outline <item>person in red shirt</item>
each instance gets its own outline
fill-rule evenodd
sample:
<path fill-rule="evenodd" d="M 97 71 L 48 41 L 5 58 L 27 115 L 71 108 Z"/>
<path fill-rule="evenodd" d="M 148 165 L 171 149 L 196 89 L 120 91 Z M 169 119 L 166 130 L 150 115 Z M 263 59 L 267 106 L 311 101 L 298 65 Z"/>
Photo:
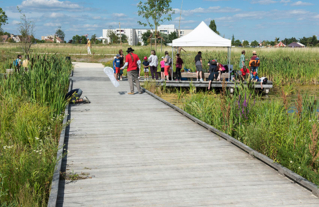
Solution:
<path fill-rule="evenodd" d="M 140 84 L 138 78 L 139 74 L 138 71 L 140 67 L 141 63 L 140 59 L 139 59 L 138 55 L 134 54 L 134 50 L 130 47 L 129 49 L 128 47 L 127 53 L 128 53 L 125 58 L 125 64 L 121 69 L 128 67 L 127 70 L 127 75 L 130 87 L 130 93 L 127 94 L 132 95 L 134 95 L 134 84 L 132 83 L 135 83 L 140 94 L 142 94 L 141 87 L 140 89 Z"/>
<path fill-rule="evenodd" d="M 249 77 L 250 76 L 250 72 L 248 68 L 247 70 L 247 66 L 246 68 L 245 64 L 241 70 L 240 69 L 241 73 L 240 79 L 243 81 Z"/>

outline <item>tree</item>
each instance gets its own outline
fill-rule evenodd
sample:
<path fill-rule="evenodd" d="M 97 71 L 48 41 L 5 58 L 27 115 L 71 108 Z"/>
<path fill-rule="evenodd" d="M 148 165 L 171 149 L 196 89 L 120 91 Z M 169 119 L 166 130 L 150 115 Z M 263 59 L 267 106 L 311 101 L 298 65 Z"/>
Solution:
<path fill-rule="evenodd" d="M 173 40 L 178 38 L 178 36 L 176 32 L 175 31 L 171 33 L 168 35 L 169 42 L 166 43 L 171 43 Z"/>
<path fill-rule="evenodd" d="M 315 35 L 313 35 L 311 43 L 313 46 L 317 45 L 318 41 L 317 36 Z"/>
<path fill-rule="evenodd" d="M 79 35 L 75 35 L 74 37 L 73 35 L 72 42 L 74 44 L 79 44 L 81 40 L 81 37 Z"/>
<path fill-rule="evenodd" d="M 152 33 L 150 30 L 146 30 L 148 31 L 142 34 L 142 39 L 145 46 L 148 45 L 149 41 L 149 38 Z"/>
<path fill-rule="evenodd" d="M 34 24 L 33 22 L 28 20 L 25 14 L 23 14 L 21 9 L 18 6 L 17 8 L 18 10 L 21 15 L 20 20 L 19 26 L 18 30 L 21 36 L 21 38 L 20 40 L 22 44 L 22 49 L 25 54 L 29 54 L 31 47 L 34 41 Z"/>
<path fill-rule="evenodd" d="M 81 36 L 81 44 L 87 44 L 87 37 L 83 36 Z"/>
<path fill-rule="evenodd" d="M 231 44 L 234 45 L 235 45 L 235 39 L 233 34 L 232 37 Z"/>
<path fill-rule="evenodd" d="M 93 34 L 91 37 L 91 43 L 92 41 L 94 45 L 96 41 L 96 34 Z"/>
<path fill-rule="evenodd" d="M 1 7 L 0 10 L 0 30 L 2 26 L 3 25 L 7 24 L 7 21 L 8 19 L 5 13 Z"/>
<path fill-rule="evenodd" d="M 154 27 L 155 33 L 155 39 L 156 37 L 157 39 L 158 35 L 157 29 L 160 24 L 165 21 L 171 21 L 172 19 L 171 15 L 175 13 L 170 5 L 171 1 L 173 0 L 148 0 L 143 3 L 144 2 L 140 1 L 137 7 L 138 7 L 138 15 L 144 17 L 147 23 L 144 23 L 140 21 L 138 21 L 139 24 L 144 26 L 146 27 L 147 25 L 152 28 Z M 155 40 L 155 50 L 157 49 L 157 45 Z M 151 19 L 153 22 L 152 24 L 150 21 Z"/>
<path fill-rule="evenodd" d="M 54 35 L 54 41 L 52 42 L 56 43 L 56 35 Z"/>
<path fill-rule="evenodd" d="M 123 37 L 121 37 L 122 43 L 128 43 L 128 39 L 126 35 L 124 34 L 120 35 Z"/>
<path fill-rule="evenodd" d="M 246 40 L 244 40 L 243 43 L 243 47 L 245 47 L 249 46 L 249 42 Z"/>
<path fill-rule="evenodd" d="M 279 37 L 276 37 L 274 42 L 276 46 L 276 43 L 277 45 L 280 39 Z"/>
<path fill-rule="evenodd" d="M 209 26 L 213 31 L 219 35 L 221 34 L 217 31 L 217 27 L 215 23 L 215 20 L 211 20 Z"/>
<path fill-rule="evenodd" d="M 64 41 L 65 35 L 65 34 L 61 29 L 61 27 L 57 27 L 59 28 L 56 30 L 55 36 L 59 37 L 62 41 Z"/>
<path fill-rule="evenodd" d="M 235 46 L 241 46 L 242 45 L 240 40 L 236 40 L 234 43 Z"/>
<path fill-rule="evenodd" d="M 116 33 L 111 30 L 109 30 L 107 35 L 110 39 L 110 43 L 118 43 L 119 42 L 119 38 L 116 34 Z"/>
<path fill-rule="evenodd" d="M 253 40 L 255 41 L 251 42 L 251 46 L 256 47 L 259 45 L 258 41 L 257 40 Z"/>

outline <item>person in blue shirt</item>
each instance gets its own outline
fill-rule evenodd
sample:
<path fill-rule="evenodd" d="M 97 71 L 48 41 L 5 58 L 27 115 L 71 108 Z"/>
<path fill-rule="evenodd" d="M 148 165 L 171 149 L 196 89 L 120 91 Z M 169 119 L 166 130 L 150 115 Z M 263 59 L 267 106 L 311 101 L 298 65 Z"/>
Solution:
<path fill-rule="evenodd" d="M 116 56 L 113 62 L 113 69 L 115 69 L 115 77 L 117 81 L 119 81 L 118 77 L 120 73 L 120 63 L 121 63 L 120 59 L 120 55 L 119 54 L 117 55 Z"/>
<path fill-rule="evenodd" d="M 145 80 L 148 80 L 149 78 L 149 63 L 146 56 L 145 55 L 143 64 L 144 68 L 144 76 Z"/>

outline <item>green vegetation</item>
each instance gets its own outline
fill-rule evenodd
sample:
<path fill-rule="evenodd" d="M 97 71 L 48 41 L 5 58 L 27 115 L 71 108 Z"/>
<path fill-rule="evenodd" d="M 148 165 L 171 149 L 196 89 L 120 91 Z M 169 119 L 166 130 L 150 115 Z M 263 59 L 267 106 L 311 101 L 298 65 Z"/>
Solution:
<path fill-rule="evenodd" d="M 58 142 L 62 126 L 63 113 L 66 105 L 64 97 L 68 89 L 69 77 L 72 65 L 61 56 L 31 56 L 28 72 L 22 71 L 13 73 L 6 78 L 0 79 L 0 150 L 1 157 L 0 162 L 0 200 L 1 206 L 46 206 L 55 165 Z M 5 65 L 9 64 L 13 60 L 8 60 Z"/>
<path fill-rule="evenodd" d="M 177 100 L 177 104 L 173 102 L 170 96 L 166 96 L 165 92 L 170 89 L 156 87 L 154 83 L 148 82 L 144 86 L 148 89 L 175 104 L 190 114 L 235 138 L 286 167 L 318 185 L 319 183 L 319 152 L 318 131 L 319 133 L 318 113 L 319 103 L 313 98 L 306 95 L 302 97 L 299 93 L 296 101 L 289 100 L 283 92 L 281 98 L 264 101 L 257 95 L 247 87 L 241 85 L 234 95 L 230 96 L 224 87 L 220 95 L 213 92 L 204 92 L 196 93 L 193 86 L 190 88 L 189 93 L 178 89 L 174 95 Z"/>

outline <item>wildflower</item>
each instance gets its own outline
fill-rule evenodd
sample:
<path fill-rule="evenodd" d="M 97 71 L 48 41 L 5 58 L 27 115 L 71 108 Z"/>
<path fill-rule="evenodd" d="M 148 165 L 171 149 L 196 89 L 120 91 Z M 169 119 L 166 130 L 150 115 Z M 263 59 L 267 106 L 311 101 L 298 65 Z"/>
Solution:
<path fill-rule="evenodd" d="M 290 161 L 290 163 L 293 163 L 293 161 Z"/>
<path fill-rule="evenodd" d="M 37 137 L 34 138 L 37 140 L 39 140 L 39 138 Z"/>
<path fill-rule="evenodd" d="M 300 165 L 298 168 L 299 169 L 301 169 Z"/>

